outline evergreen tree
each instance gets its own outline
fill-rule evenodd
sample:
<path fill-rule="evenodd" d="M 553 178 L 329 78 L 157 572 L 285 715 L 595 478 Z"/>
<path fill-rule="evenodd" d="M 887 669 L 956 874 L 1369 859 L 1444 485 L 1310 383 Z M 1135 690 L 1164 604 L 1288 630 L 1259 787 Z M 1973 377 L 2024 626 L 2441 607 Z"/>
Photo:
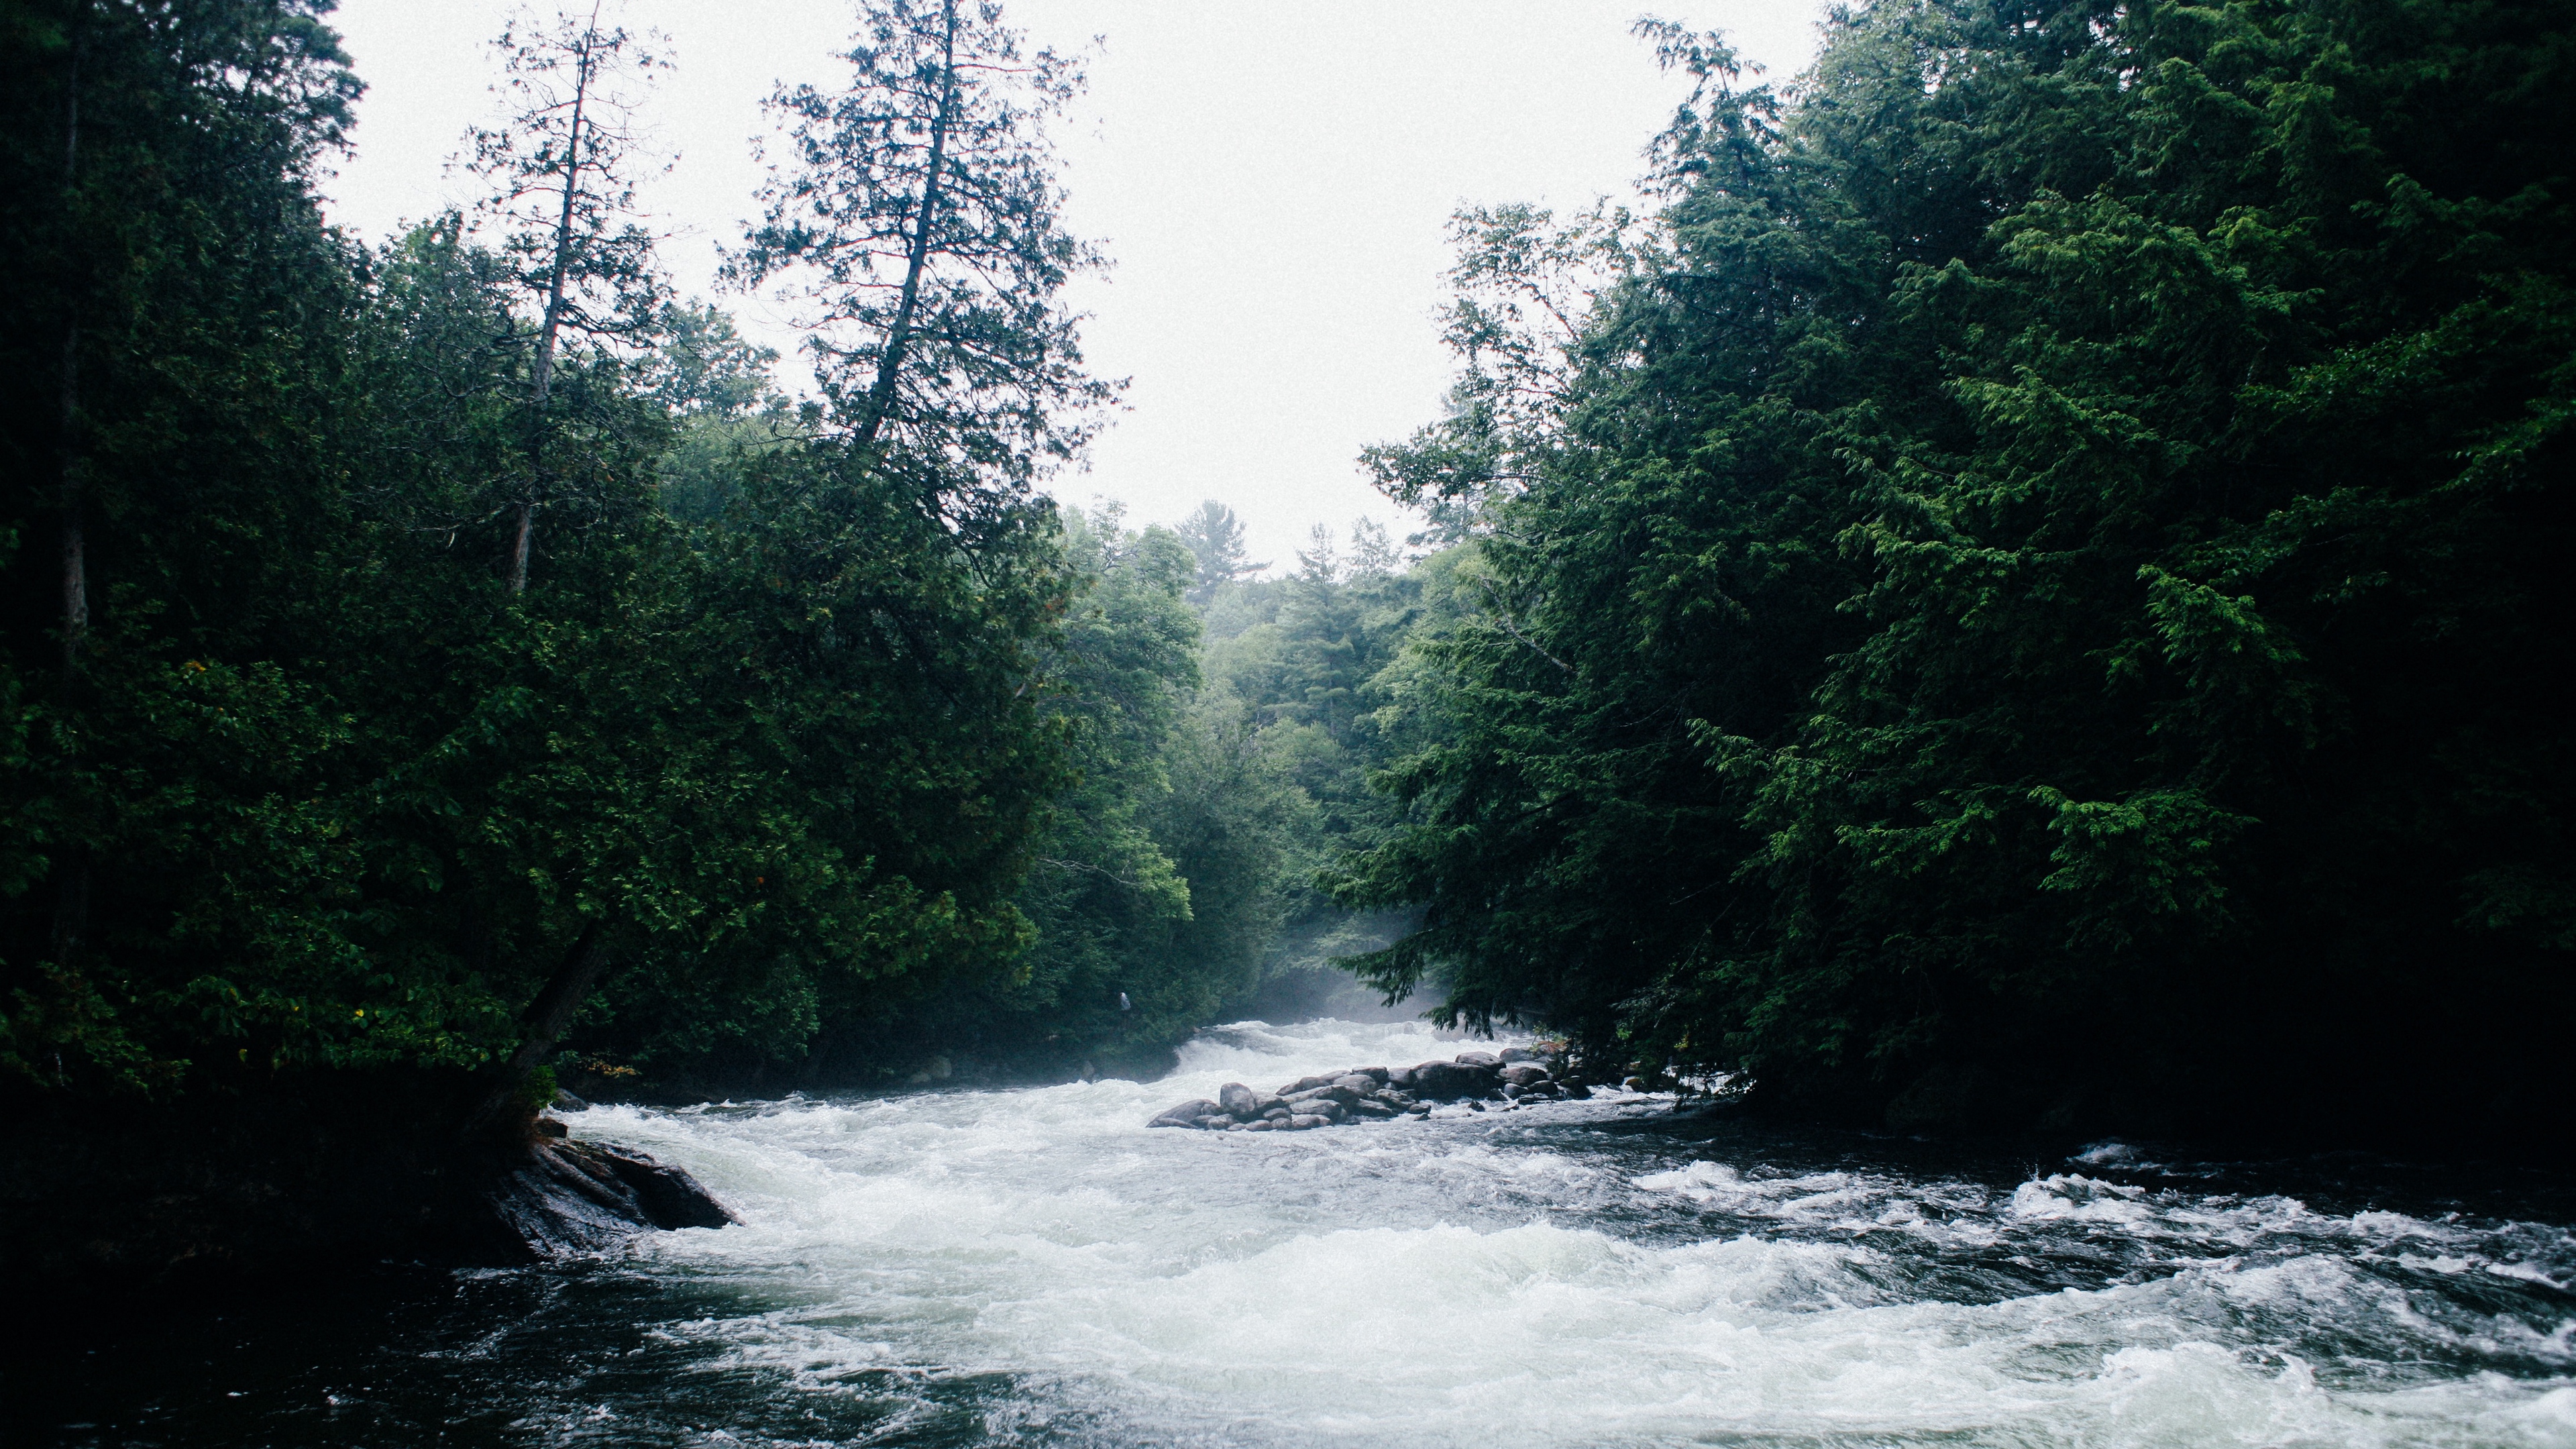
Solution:
<path fill-rule="evenodd" d="M 826 408 L 858 463 L 905 477 L 917 495 L 964 527 L 1016 505 L 1030 479 L 1081 449 L 1115 387 L 1083 372 L 1075 318 L 1058 297 L 1070 277 L 1102 265 L 1096 249 L 1065 231 L 1046 121 L 1080 90 L 1081 70 L 1052 51 L 1027 52 L 993 0 L 873 0 L 862 7 L 863 42 L 845 54 L 853 73 L 846 88 L 785 87 L 768 104 L 786 128 L 791 164 L 775 172 L 764 194 L 765 215 L 727 266 L 741 286 L 779 285 L 801 304 Z"/>
<path fill-rule="evenodd" d="M 582 498 L 588 481 L 579 445 L 584 429 L 559 418 L 555 389 L 558 353 L 568 335 L 594 343 L 647 341 L 664 299 L 649 235 L 638 225 L 634 189 L 644 158 L 634 118 L 641 84 L 669 63 L 621 28 L 600 28 L 596 4 L 587 19 L 560 15 L 550 29 L 524 13 L 494 42 L 503 59 L 511 113 L 501 125 L 474 130 L 470 168 L 497 188 L 479 209 L 502 230 L 514 284 L 533 305 L 528 390 L 527 474 L 512 501 L 507 577 L 513 594 L 525 590 L 537 511 L 559 495 Z"/>
<path fill-rule="evenodd" d="M 1453 1016 L 1564 1025 L 1603 1057 L 1747 1070 L 1771 1097 L 1870 1113 L 1901 1093 L 1991 1121 L 2219 1121 L 2249 1098 L 2313 1126 L 2366 1101 L 2377 1116 L 2536 1103 L 2544 1040 L 2508 1026 L 2564 1013 L 2566 750 L 2552 711 L 2571 634 L 2548 578 L 2568 521 L 2546 480 L 2563 471 L 2569 238 L 2558 164 L 2535 139 L 2565 127 L 2568 12 L 2372 0 L 2079 6 L 1890 2 L 1842 11 L 1794 100 L 1742 87 L 1721 44 L 1658 26 L 1649 35 L 1701 88 L 1655 151 L 1666 206 L 1649 224 L 1565 244 L 1534 214 L 1469 226 L 1460 276 L 1540 295 L 1564 257 L 1603 268 L 1583 309 L 1469 333 L 1469 377 L 1447 422 L 1375 461 L 1398 496 L 1446 498 L 1482 520 L 1480 609 L 1431 644 L 1449 737 L 1390 772 L 1413 822 L 1340 876 L 1345 901 L 1424 906 L 1425 929 L 1367 964 L 1390 989 L 1445 973 Z M 1514 376 L 1543 380 L 1517 414 L 1495 399 Z M 2376 1063 L 2414 1062 L 2402 1093 Z"/>
<path fill-rule="evenodd" d="M 1268 568 L 1268 563 L 1249 560 L 1242 523 L 1231 509 L 1214 500 L 1206 500 L 1197 511 L 1174 526 L 1174 533 L 1191 551 L 1197 563 L 1197 576 L 1188 596 L 1193 605 L 1206 606 L 1223 587 L 1255 577 Z"/>

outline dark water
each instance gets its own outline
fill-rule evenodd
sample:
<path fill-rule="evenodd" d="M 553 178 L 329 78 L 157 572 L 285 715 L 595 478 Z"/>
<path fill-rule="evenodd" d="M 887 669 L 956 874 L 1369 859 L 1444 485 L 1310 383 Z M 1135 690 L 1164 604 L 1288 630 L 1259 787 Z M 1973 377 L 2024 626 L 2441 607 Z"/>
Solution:
<path fill-rule="evenodd" d="M 1265 1137 L 1142 1131 L 1152 1110 L 1233 1079 L 1268 1086 L 1311 1070 L 1449 1055 L 1417 1027 L 1324 1023 L 1211 1033 L 1170 1081 L 654 1111 L 594 1109 L 575 1128 L 686 1163 L 749 1219 L 743 1227 L 655 1235 L 612 1260 L 508 1272 L 384 1271 L 292 1308 L 255 1303 L 120 1325 L 103 1340 L 18 1356 L 9 1367 L 9 1442 L 36 1445 L 1334 1445 L 2576 1445 L 2576 1208 L 2563 1173 L 2495 1164 L 2466 1174 L 2354 1156 L 2244 1165 L 2166 1161 L 2145 1145 L 2099 1144 L 2077 1158 L 2035 1163 L 1896 1141 L 1672 1119 L 1662 1101 L 1600 1101 Z"/>

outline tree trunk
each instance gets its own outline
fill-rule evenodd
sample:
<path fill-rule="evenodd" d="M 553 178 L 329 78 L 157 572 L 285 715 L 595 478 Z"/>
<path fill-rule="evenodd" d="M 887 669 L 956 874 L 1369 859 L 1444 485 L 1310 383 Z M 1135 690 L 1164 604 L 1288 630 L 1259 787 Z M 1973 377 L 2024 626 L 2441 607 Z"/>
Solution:
<path fill-rule="evenodd" d="M 534 506 L 532 498 L 523 498 L 516 506 L 512 548 L 510 556 L 508 575 L 510 592 L 514 594 L 523 593 L 526 583 L 532 540 Z"/>
<path fill-rule="evenodd" d="M 932 137 L 922 195 L 907 256 L 907 270 L 895 316 L 889 327 L 886 346 L 870 390 L 867 412 L 854 438 L 862 450 L 874 443 L 893 404 L 895 389 L 907 350 L 912 319 L 935 225 L 946 142 L 957 102 L 954 53 L 957 24 L 954 0 L 942 6 L 945 25 L 940 99 L 932 120 Z"/>
<path fill-rule="evenodd" d="M 467 1135 L 483 1135 L 504 1123 L 513 1101 L 565 1032 L 598 983 L 611 956 L 599 921 L 589 922 L 567 952 L 556 972 L 523 1014 L 529 1032 L 515 1052 L 499 1068 L 493 1085 L 466 1122 Z"/>
<path fill-rule="evenodd" d="M 542 482 L 546 432 L 546 411 L 557 349 L 572 245 L 572 224 L 579 183 L 580 157 L 589 80 L 593 77 L 596 6 L 577 61 L 576 87 L 566 147 L 563 194 L 554 245 L 546 304 L 532 367 L 530 474 L 528 494 L 517 504 L 515 533 L 509 571 L 509 590 L 513 595 L 525 592 L 531 548 L 534 513 Z"/>

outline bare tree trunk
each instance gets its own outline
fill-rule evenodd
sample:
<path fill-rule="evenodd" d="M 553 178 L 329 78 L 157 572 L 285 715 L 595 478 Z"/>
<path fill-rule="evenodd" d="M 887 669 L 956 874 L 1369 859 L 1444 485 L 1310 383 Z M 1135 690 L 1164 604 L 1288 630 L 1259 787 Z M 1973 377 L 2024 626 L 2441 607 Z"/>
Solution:
<path fill-rule="evenodd" d="M 523 497 L 515 507 L 514 537 L 509 566 L 509 586 L 511 594 L 523 593 L 526 583 L 532 539 L 534 512 L 533 499 Z"/>
<path fill-rule="evenodd" d="M 907 257 L 907 269 L 895 317 L 889 327 L 886 346 L 869 393 L 868 410 L 855 438 L 862 449 L 873 444 L 892 408 L 897 381 L 908 347 L 911 324 L 936 220 L 945 147 L 957 102 L 954 54 L 957 26 L 954 0 L 943 5 L 945 27 L 940 99 L 933 117 L 931 145 L 921 200 Z"/>
<path fill-rule="evenodd" d="M 524 592 L 527 579 L 537 495 L 542 483 L 547 406 L 559 337 L 572 244 L 572 225 L 579 184 L 580 160 L 588 85 L 593 76 L 597 12 L 595 4 L 577 63 L 576 88 L 566 149 L 563 193 L 553 252 L 547 299 L 532 370 L 530 476 L 528 494 L 518 503 L 509 574 L 509 590 L 513 595 Z"/>
<path fill-rule="evenodd" d="M 586 924 L 552 977 L 524 1013 L 529 1032 L 513 1055 L 503 1064 L 493 1085 L 467 1121 L 467 1135 L 481 1135 L 502 1123 L 518 1093 L 556 1045 L 594 989 L 610 958 L 601 924 L 595 920 Z"/>

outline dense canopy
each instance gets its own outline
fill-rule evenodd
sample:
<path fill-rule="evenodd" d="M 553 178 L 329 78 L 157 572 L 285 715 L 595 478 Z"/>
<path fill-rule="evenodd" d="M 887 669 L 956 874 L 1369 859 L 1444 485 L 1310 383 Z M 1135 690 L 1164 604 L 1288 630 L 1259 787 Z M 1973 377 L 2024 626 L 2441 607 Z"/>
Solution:
<path fill-rule="evenodd" d="M 1748 86 L 1719 40 L 1644 26 L 1700 89 L 1655 149 L 1660 213 L 1559 222 L 1522 208 L 1463 216 L 1457 336 L 1469 366 L 1448 420 L 1372 458 L 1392 491 L 1473 523 L 1485 612 L 1427 646 L 1444 735 L 1390 767 L 1410 824 L 1338 877 L 1346 901 L 1426 906 L 1424 929 L 1365 964 L 1389 988 L 1437 978 L 1461 1017 L 1550 1021 L 1616 1056 L 1750 1073 L 1770 1096 L 1918 1121 L 2132 1119 L 2263 1128 L 2408 1107 L 2538 1113 L 2576 945 L 2568 488 L 2576 336 L 2566 135 L 2576 129 L 2575 8 L 2404 0 L 2083 4 L 1897 0 L 1838 13 L 1813 73 L 1784 88 Z"/>
<path fill-rule="evenodd" d="M 0 1081 L 35 1102 L 327 1091 L 348 1072 L 442 1083 L 444 1112 L 565 1081 L 668 1098 L 939 1077 L 1139 1070 L 1211 1020 L 1358 1004 L 1338 961 L 1403 1009 L 1561 1030 L 1589 1072 L 1731 1074 L 1761 1101 L 1909 1127 L 2152 1125 L 2332 1133 L 2535 1117 L 2550 1102 L 2576 939 L 2568 427 L 2576 406 L 2576 251 L 2564 138 L 2576 132 L 2576 6 L 2561 0 L 1882 0 L 1834 12 L 1810 74 L 1756 85 L 1717 37 L 1638 26 L 1693 94 L 1651 149 L 1648 212 L 1480 206 L 1457 218 L 1457 387 L 1443 418 L 1362 461 L 1424 524 L 1409 542 L 1364 522 L 1287 560 L 1254 560 L 1221 501 L 1166 529 L 1048 496 L 1120 390 L 1088 369 L 1062 289 L 1105 259 L 1070 229 L 1046 128 L 1083 79 L 980 0 L 868 3 L 839 81 L 773 97 L 779 167 L 731 249 L 728 285 L 787 297 L 813 331 L 808 402 L 715 303 L 674 296 L 632 206 L 663 52 L 579 16 L 503 36 L 504 111 L 469 137 L 486 204 L 377 239 L 326 226 L 314 193 L 362 94 L 316 0 L 0 0 L 0 338 L 7 581 L 0 622 Z"/>

